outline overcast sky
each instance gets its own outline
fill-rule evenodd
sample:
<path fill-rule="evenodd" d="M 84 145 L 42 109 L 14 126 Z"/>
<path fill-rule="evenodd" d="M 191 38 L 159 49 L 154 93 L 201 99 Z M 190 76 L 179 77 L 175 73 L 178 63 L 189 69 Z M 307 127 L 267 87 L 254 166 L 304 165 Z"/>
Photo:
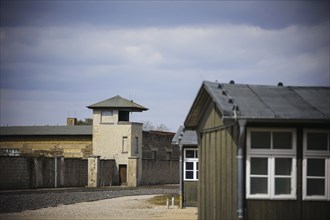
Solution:
<path fill-rule="evenodd" d="M 135 121 L 150 121 L 155 125 L 163 123 L 173 132 L 183 123 L 201 85 L 203 80 L 227 83 L 231 80 L 244 84 L 259 84 L 276 85 L 280 80 L 284 85 L 307 86 L 330 86 L 329 55 L 329 1 L 84 1 L 31 1 L 1 0 L 1 73 L 0 78 L 1 94 L 0 121 L 2 126 L 11 125 L 64 125 L 68 116 L 83 119 L 91 117 L 93 112 L 85 106 L 119 95 L 132 100 L 148 108 L 148 112 L 134 113 L 131 118 Z"/>

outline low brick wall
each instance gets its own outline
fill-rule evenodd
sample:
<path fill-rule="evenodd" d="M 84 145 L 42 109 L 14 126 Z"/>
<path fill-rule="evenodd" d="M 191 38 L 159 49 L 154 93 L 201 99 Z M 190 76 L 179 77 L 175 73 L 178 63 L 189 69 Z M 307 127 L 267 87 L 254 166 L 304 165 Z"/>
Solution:
<path fill-rule="evenodd" d="M 5 156 L 0 156 L 0 190 L 37 188 L 55 188 L 55 176 L 57 176 L 57 187 L 83 187 L 87 186 L 88 176 L 88 163 L 87 159 L 69 158 L 57 158 L 57 172 L 55 175 L 55 158 L 47 157 L 37 157 Z M 115 165 L 115 160 L 100 160 L 100 185 L 110 185 L 112 180 L 112 175 Z"/>
<path fill-rule="evenodd" d="M 142 162 L 143 169 L 142 174 L 142 183 L 143 185 L 164 184 L 175 184 L 179 183 L 179 161 L 177 160 L 161 160 L 143 159 Z"/>

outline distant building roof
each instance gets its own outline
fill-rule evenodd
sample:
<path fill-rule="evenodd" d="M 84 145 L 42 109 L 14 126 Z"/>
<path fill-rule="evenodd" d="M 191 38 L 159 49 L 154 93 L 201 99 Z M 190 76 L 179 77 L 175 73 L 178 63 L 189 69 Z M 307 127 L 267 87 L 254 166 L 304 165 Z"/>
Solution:
<path fill-rule="evenodd" d="M 179 145 L 180 142 L 183 145 L 196 145 L 198 144 L 197 135 L 196 131 L 192 130 L 186 130 L 185 131 L 184 126 L 180 126 L 178 130 L 172 140 L 172 144 L 175 145 Z"/>
<path fill-rule="evenodd" d="M 130 111 L 135 111 L 140 112 L 148 110 L 149 109 L 145 107 L 136 103 L 131 100 L 126 99 L 121 97 L 118 95 L 116 96 L 106 100 L 87 106 L 87 107 L 91 109 L 100 108 L 120 109 Z"/>
<path fill-rule="evenodd" d="M 77 126 L 12 126 L 0 127 L 0 136 L 7 136 L 11 135 L 12 136 L 17 135 L 24 136 L 35 135 L 39 136 L 52 135 L 92 135 L 92 126 L 90 125 L 79 125 Z"/>
<path fill-rule="evenodd" d="M 152 130 L 143 130 L 143 133 L 146 133 L 153 134 L 167 136 L 167 135 L 171 136 L 176 134 L 174 132 L 166 131 Z"/>
<path fill-rule="evenodd" d="M 205 107 L 209 102 L 213 102 L 221 114 L 223 119 L 236 117 L 239 119 L 262 120 L 313 120 L 330 121 L 330 87 L 305 87 L 285 86 L 281 85 L 277 86 L 261 85 L 231 84 L 222 84 L 215 82 L 204 81 L 190 110 L 185 122 L 185 126 L 193 128 L 197 125 L 205 109 Z"/>

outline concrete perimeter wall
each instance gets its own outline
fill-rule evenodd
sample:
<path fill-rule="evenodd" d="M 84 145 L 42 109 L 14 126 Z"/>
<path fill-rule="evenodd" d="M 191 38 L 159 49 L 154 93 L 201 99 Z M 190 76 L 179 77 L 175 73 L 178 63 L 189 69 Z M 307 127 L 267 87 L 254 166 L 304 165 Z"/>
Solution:
<path fill-rule="evenodd" d="M 155 131 L 143 131 L 143 140 L 142 163 L 142 178 L 141 185 L 168 184 L 175 184 L 179 183 L 179 159 L 180 153 L 178 147 L 172 145 L 171 142 L 175 134 L 171 132 Z"/>
<path fill-rule="evenodd" d="M 47 157 L 33 157 L 11 156 L 0 156 L 0 190 L 37 188 L 55 188 L 55 176 L 57 180 L 56 183 L 58 187 L 83 187 L 87 186 L 88 172 L 88 163 L 87 159 L 69 158 L 57 158 L 57 168 L 55 173 L 55 158 Z M 112 180 L 112 175 L 115 165 L 115 160 L 100 160 L 100 186 L 105 185 L 110 185 Z"/>
<path fill-rule="evenodd" d="M 142 174 L 142 185 L 167 184 L 175 184 L 179 183 L 179 161 L 177 160 L 161 160 L 143 159 L 142 162 L 143 169 Z"/>

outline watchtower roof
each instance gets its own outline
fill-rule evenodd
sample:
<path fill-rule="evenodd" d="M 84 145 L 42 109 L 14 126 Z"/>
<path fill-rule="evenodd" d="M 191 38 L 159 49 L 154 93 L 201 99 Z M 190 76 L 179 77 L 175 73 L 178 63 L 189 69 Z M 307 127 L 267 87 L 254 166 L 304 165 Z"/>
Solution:
<path fill-rule="evenodd" d="M 134 100 L 130 100 L 120 97 L 122 96 L 116 95 L 118 96 L 113 97 L 97 103 L 87 106 L 88 108 L 93 109 L 98 109 L 102 108 L 111 109 L 116 109 L 129 111 L 134 112 L 140 112 L 148 110 L 149 109 L 145 107 L 134 102 L 132 101 Z"/>

